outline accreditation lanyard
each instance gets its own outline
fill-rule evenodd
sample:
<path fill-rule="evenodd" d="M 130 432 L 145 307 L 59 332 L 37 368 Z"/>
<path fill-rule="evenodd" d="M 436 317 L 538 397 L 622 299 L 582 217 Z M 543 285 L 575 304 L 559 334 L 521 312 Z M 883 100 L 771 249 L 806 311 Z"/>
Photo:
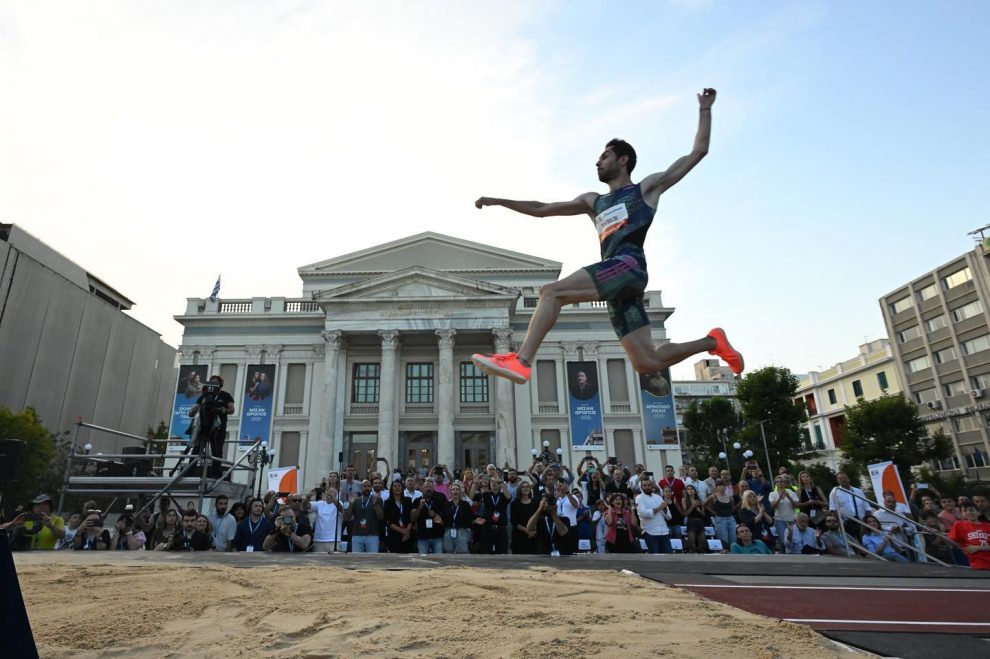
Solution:
<path fill-rule="evenodd" d="M 249 534 L 253 537 L 256 532 L 260 526 L 261 519 L 260 518 L 257 524 L 252 525 L 250 518 L 248 518 Z"/>
<path fill-rule="evenodd" d="M 451 519 L 451 527 L 456 527 L 457 523 L 457 518 L 459 509 L 461 504 L 458 502 L 453 511 Z"/>
<path fill-rule="evenodd" d="M 554 540 L 554 531 L 553 524 L 549 518 L 545 516 L 544 522 L 548 532 L 548 535 L 551 547 L 551 555 L 555 554 L 557 551 L 556 544 Z"/>

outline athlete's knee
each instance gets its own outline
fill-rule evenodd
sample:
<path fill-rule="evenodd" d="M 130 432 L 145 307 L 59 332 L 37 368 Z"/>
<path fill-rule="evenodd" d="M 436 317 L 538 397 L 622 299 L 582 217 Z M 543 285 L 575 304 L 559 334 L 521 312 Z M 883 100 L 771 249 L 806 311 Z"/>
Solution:
<path fill-rule="evenodd" d="M 630 361 L 634 370 L 640 374 L 653 374 L 662 370 L 663 366 L 660 360 L 654 356 L 650 355 L 635 355 L 630 357 Z"/>
<path fill-rule="evenodd" d="M 539 295 L 542 301 L 552 301 L 559 302 L 564 296 L 564 292 L 563 287 L 559 285 L 559 281 L 542 286 Z"/>

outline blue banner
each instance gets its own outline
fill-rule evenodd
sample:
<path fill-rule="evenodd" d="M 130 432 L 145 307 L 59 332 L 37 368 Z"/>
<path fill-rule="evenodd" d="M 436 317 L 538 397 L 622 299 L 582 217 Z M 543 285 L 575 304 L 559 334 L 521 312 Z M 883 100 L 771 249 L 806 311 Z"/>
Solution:
<path fill-rule="evenodd" d="M 241 406 L 242 413 L 239 433 L 241 449 L 245 449 L 260 439 L 267 442 L 271 447 L 271 430 L 272 426 L 276 365 L 248 365 L 246 374 L 244 394 Z"/>
<path fill-rule="evenodd" d="M 189 440 L 190 438 L 187 432 L 192 420 L 188 415 L 190 409 L 195 404 L 201 393 L 202 385 L 207 381 L 208 365 L 183 365 L 179 367 L 179 372 L 174 403 L 172 412 L 169 437 L 173 439 Z M 182 450 L 179 446 L 177 450 Z"/>
<path fill-rule="evenodd" d="M 605 449 L 603 416 L 599 386 L 597 363 L 592 361 L 568 362 L 566 366 L 572 444 L 573 448 L 592 449 Z"/>
<path fill-rule="evenodd" d="M 676 422 L 676 416 L 669 369 L 664 369 L 660 373 L 648 375 L 640 374 L 640 389 L 645 441 L 647 449 L 672 448 L 677 448 L 679 444 Z"/>

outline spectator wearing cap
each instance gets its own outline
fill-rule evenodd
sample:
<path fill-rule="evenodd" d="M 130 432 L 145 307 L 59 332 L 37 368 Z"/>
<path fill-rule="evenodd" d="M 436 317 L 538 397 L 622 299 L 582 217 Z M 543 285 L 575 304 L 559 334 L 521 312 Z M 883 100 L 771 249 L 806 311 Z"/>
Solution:
<path fill-rule="evenodd" d="M 304 552 L 309 549 L 312 541 L 312 529 L 308 519 L 305 515 L 298 515 L 291 507 L 286 507 L 281 511 L 275 521 L 274 530 L 270 532 L 263 542 L 263 549 L 268 552 Z"/>
<path fill-rule="evenodd" d="M 0 529 L 7 529 L 12 537 L 12 547 L 16 549 L 47 549 L 54 550 L 65 536 L 64 525 L 64 520 L 59 516 L 52 514 L 52 498 L 46 494 L 39 494 L 31 503 L 31 511 L 17 515 L 12 521 L 4 525 L 0 525 Z"/>
<path fill-rule="evenodd" d="M 732 544 L 730 553 L 735 554 L 761 554 L 770 555 L 771 551 L 762 540 L 753 538 L 752 532 L 748 526 L 741 524 L 736 528 L 736 542 Z"/>

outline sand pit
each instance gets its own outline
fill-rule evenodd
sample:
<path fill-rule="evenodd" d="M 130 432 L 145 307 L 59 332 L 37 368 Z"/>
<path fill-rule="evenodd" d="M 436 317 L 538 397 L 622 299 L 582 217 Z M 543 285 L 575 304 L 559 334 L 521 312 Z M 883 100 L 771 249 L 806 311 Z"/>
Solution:
<path fill-rule="evenodd" d="M 296 568 L 287 556 L 286 566 L 240 567 L 195 561 L 193 556 L 169 563 L 70 553 L 47 564 L 39 552 L 16 563 L 34 634 L 42 657 L 322 657 L 343 656 L 502 657 L 662 656 L 691 658 L 739 654 L 752 657 L 819 657 L 850 656 L 806 627 L 763 618 L 634 576 L 612 571 L 533 569 L 494 570 L 453 567 L 396 571 L 334 567 L 327 561 Z"/>

